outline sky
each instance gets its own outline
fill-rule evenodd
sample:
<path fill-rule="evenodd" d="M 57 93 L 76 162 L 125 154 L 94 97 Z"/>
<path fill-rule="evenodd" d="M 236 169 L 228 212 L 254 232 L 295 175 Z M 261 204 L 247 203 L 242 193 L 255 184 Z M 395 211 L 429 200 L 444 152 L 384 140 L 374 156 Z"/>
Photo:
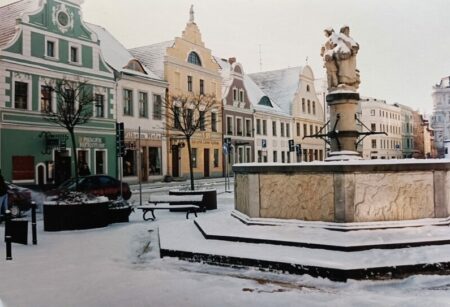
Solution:
<path fill-rule="evenodd" d="M 312 67 L 316 78 L 323 78 L 325 74 L 319 49 L 325 40 L 323 30 L 331 26 L 337 33 L 343 24 L 350 26 L 351 37 L 359 43 L 360 49 L 357 60 L 361 76 L 360 92 L 362 96 L 385 100 L 389 103 L 401 103 L 423 112 L 432 112 L 432 87 L 445 77 L 450 75 L 450 19 L 448 13 L 450 9 L 450 0 L 339 0 L 190 0 L 132 0 L 122 1 L 100 0 L 85 0 L 82 6 L 85 20 L 105 27 L 125 46 L 131 48 L 170 40 L 180 36 L 189 18 L 189 5 L 194 4 L 195 20 L 199 27 L 205 44 L 215 55 L 223 58 L 236 57 L 247 73 L 281 69 L 308 64 Z M 14 1 L 0 0 L 0 6 Z"/>

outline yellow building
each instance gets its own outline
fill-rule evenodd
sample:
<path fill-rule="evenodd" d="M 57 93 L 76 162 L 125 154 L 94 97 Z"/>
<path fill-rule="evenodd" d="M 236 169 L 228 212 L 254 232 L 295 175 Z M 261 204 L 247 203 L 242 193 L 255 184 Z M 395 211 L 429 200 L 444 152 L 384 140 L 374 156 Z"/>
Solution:
<path fill-rule="evenodd" d="M 222 127 L 221 120 L 222 116 L 221 93 L 221 77 L 218 64 L 213 57 L 210 49 L 206 48 L 202 40 L 200 31 L 194 20 L 194 14 L 191 7 L 190 18 L 181 37 L 177 37 L 173 40 L 147 46 L 130 49 L 131 53 L 158 75 L 169 83 L 169 88 L 166 97 L 182 95 L 194 95 L 207 94 L 217 96 L 217 105 L 206 113 L 206 125 L 193 135 L 191 144 L 194 164 L 194 174 L 195 178 L 222 176 Z M 168 128 L 167 133 L 167 142 L 168 146 L 167 155 L 167 174 L 176 177 L 184 177 L 189 175 L 189 164 L 187 144 L 182 134 Z"/>

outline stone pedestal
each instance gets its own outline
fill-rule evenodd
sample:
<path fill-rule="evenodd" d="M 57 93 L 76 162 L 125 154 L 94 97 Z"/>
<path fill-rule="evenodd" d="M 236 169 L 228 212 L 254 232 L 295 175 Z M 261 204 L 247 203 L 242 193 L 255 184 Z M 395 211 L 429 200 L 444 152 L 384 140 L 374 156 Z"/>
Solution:
<path fill-rule="evenodd" d="M 361 159 L 360 155 L 356 150 L 359 133 L 357 129 L 356 112 L 357 114 L 358 104 L 360 98 L 357 92 L 346 90 L 348 91 L 331 92 L 326 98 L 330 109 L 330 128 L 331 150 L 328 161 Z"/>

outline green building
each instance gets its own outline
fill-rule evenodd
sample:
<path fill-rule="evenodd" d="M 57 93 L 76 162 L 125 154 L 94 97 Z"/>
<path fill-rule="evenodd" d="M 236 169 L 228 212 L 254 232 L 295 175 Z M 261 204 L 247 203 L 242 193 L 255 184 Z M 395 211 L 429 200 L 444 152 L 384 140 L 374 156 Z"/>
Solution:
<path fill-rule="evenodd" d="M 0 168 L 5 179 L 13 182 L 31 184 L 49 184 L 58 183 L 74 175 L 75 169 L 72 157 L 76 154 L 79 162 L 86 162 L 92 174 L 108 174 L 113 176 L 117 174 L 117 164 L 115 142 L 115 89 L 114 74 L 103 59 L 97 36 L 83 23 L 80 6 L 83 0 L 22 0 L 0 8 Z M 59 80 L 68 80 L 76 82 L 88 82 L 89 89 L 95 97 L 93 105 L 93 116 L 89 122 L 75 129 L 77 148 L 72 148 L 68 132 L 62 128 L 43 119 L 42 109 L 47 108 L 56 108 L 57 97 L 53 91 L 49 90 Z"/>

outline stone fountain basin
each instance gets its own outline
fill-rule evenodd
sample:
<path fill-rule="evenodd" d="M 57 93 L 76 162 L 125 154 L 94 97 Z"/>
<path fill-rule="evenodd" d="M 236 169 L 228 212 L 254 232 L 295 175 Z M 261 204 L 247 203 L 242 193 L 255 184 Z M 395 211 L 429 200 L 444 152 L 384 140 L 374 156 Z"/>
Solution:
<path fill-rule="evenodd" d="M 332 162 L 319 162 L 292 164 L 270 164 L 264 163 L 238 164 L 232 167 L 235 173 L 235 209 L 251 218 L 297 219 L 307 221 L 319 221 L 345 223 L 360 222 L 393 221 L 449 217 L 450 207 L 450 160 L 421 160 L 410 159 L 406 160 L 363 160 Z"/>

